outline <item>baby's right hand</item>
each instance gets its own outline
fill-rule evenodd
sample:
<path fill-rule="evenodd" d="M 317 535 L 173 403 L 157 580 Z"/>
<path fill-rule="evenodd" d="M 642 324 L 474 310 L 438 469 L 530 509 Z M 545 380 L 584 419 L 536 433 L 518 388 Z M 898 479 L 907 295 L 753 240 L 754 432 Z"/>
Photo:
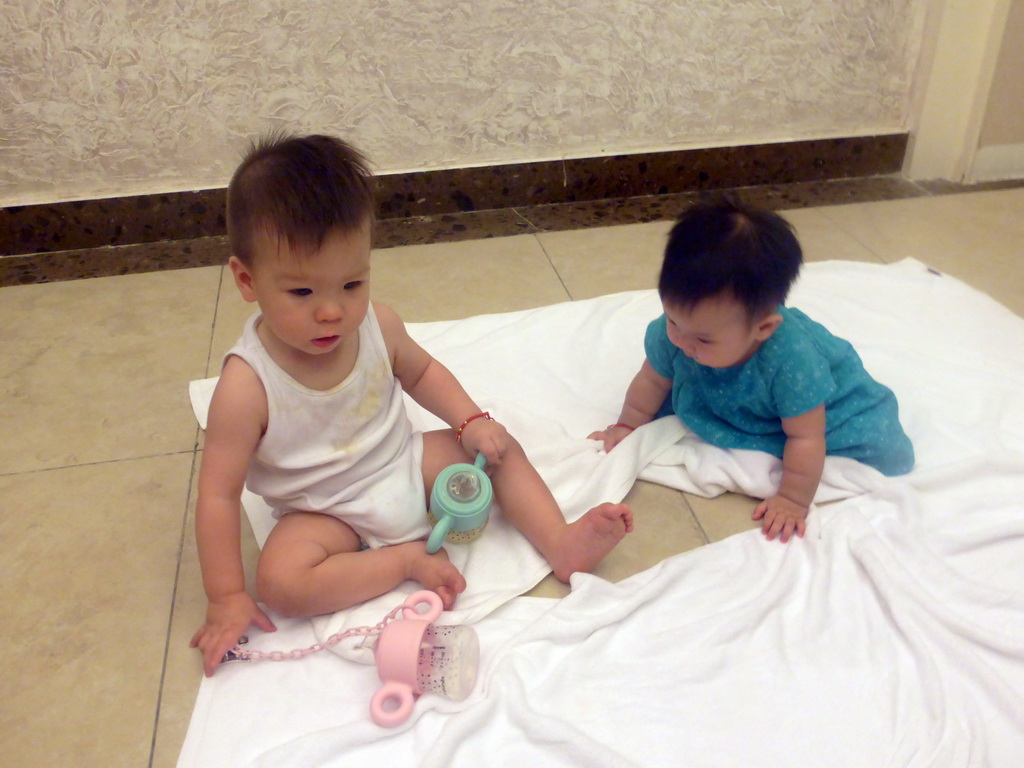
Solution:
<path fill-rule="evenodd" d="M 209 601 L 205 623 L 195 632 L 189 644 L 202 652 L 204 671 L 207 677 L 211 677 L 226 653 L 237 645 L 240 637 L 254 624 L 265 631 L 270 632 L 277 630 L 274 624 L 246 592 L 236 593 Z"/>
<path fill-rule="evenodd" d="M 441 599 L 445 610 L 450 610 L 454 604 L 456 597 L 466 589 L 466 581 L 458 569 L 450 562 L 447 554 L 443 548 L 435 554 L 427 554 L 424 541 L 411 542 L 412 549 L 407 568 L 408 578 L 419 582 L 424 588 L 436 592 Z"/>
<path fill-rule="evenodd" d="M 482 453 L 487 458 L 487 469 L 488 473 L 500 466 L 503 458 L 508 449 L 511 438 L 505 426 L 499 422 L 490 418 L 479 418 L 472 421 L 464 428 L 461 442 L 471 459 L 475 460 L 478 453 Z"/>
<path fill-rule="evenodd" d="M 605 452 L 610 452 L 613 448 L 628 436 L 633 431 L 629 427 L 618 425 L 611 425 L 602 431 L 595 431 L 588 436 L 588 439 L 593 440 L 602 441 Z"/>

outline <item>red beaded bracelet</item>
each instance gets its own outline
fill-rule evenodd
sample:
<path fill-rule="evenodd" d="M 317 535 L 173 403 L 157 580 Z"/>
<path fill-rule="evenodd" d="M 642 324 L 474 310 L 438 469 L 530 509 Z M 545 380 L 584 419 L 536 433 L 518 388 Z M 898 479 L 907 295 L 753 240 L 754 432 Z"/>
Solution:
<path fill-rule="evenodd" d="M 635 431 L 636 428 L 624 423 L 618 423 L 614 424 L 609 428 L 622 427 L 627 428 L 630 432 Z"/>
<path fill-rule="evenodd" d="M 483 418 L 487 420 L 494 421 L 494 420 L 489 413 L 485 411 L 470 417 L 464 421 L 458 429 L 456 435 L 456 441 L 461 443 L 462 435 L 465 428 L 473 421 L 480 418 Z"/>

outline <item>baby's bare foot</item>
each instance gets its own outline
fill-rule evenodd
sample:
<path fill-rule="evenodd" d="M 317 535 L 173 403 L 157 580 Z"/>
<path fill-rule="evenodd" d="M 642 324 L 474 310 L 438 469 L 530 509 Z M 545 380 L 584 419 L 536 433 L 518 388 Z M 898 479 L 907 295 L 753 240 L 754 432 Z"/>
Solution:
<path fill-rule="evenodd" d="M 590 572 L 619 542 L 625 535 L 633 530 L 633 514 L 626 504 L 604 503 L 590 510 L 581 518 L 567 526 L 560 541 L 557 554 L 551 563 L 556 578 L 567 583 L 572 573 L 579 571 Z"/>
<path fill-rule="evenodd" d="M 434 591 L 441 599 L 445 610 L 449 610 L 453 607 L 456 597 L 466 589 L 466 581 L 458 569 L 449 561 L 447 553 L 443 548 L 434 554 L 426 554 L 424 541 L 410 542 L 412 554 L 407 566 L 409 577 L 418 582 L 426 589 Z"/>

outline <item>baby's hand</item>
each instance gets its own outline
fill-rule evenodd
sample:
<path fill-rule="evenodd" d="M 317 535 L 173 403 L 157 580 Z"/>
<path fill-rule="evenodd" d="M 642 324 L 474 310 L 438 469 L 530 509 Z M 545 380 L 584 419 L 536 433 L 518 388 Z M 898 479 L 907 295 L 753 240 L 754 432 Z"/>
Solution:
<path fill-rule="evenodd" d="M 506 428 L 498 422 L 490 419 L 478 418 L 472 421 L 463 428 L 462 433 L 461 443 L 474 460 L 478 453 L 483 453 L 487 460 L 488 470 L 498 467 L 509 446 L 511 438 Z"/>
<path fill-rule="evenodd" d="M 587 437 L 591 440 L 602 441 L 605 452 L 610 452 L 613 448 L 628 436 L 633 430 L 626 426 L 615 424 L 617 425 L 611 425 L 602 431 L 595 431 Z"/>
<path fill-rule="evenodd" d="M 205 623 L 196 631 L 190 642 L 191 647 L 198 648 L 202 654 L 204 670 L 207 677 L 211 677 L 225 654 L 237 644 L 239 639 L 253 623 L 268 633 L 276 630 L 274 624 L 247 593 L 243 592 L 225 596 L 217 600 L 211 600 L 208 605 Z"/>
<path fill-rule="evenodd" d="M 445 610 L 451 610 L 457 596 L 467 588 L 465 579 L 456 567 L 449 561 L 448 556 L 443 547 L 435 554 L 427 554 L 424 541 L 409 543 L 410 554 L 407 563 L 407 574 L 409 578 L 418 582 L 426 589 L 433 591 L 441 598 Z"/>
<path fill-rule="evenodd" d="M 788 541 L 794 532 L 799 537 L 803 537 L 806 530 L 806 519 L 809 512 L 809 508 L 800 505 L 782 496 L 777 495 L 760 503 L 756 508 L 752 516 L 753 520 L 762 520 L 762 532 L 769 541 L 780 535 L 780 541 L 784 543 Z"/>

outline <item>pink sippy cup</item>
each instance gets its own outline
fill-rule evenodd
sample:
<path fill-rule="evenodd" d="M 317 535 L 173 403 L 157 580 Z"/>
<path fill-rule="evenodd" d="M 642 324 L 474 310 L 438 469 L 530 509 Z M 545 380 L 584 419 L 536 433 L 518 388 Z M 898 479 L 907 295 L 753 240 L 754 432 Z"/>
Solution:
<path fill-rule="evenodd" d="M 479 645 L 476 632 L 467 625 L 433 625 L 443 609 L 440 597 L 432 591 L 422 590 L 409 596 L 402 606 L 402 619 L 393 621 L 382 630 L 375 647 L 376 666 L 383 685 L 373 696 L 370 703 L 371 716 L 376 724 L 385 727 L 394 727 L 404 722 L 410 714 L 416 696 L 425 693 L 436 693 L 455 700 L 465 699 L 475 683 L 479 657 Z M 417 613 L 416 607 L 421 603 L 427 603 L 430 607 L 424 614 Z"/>

